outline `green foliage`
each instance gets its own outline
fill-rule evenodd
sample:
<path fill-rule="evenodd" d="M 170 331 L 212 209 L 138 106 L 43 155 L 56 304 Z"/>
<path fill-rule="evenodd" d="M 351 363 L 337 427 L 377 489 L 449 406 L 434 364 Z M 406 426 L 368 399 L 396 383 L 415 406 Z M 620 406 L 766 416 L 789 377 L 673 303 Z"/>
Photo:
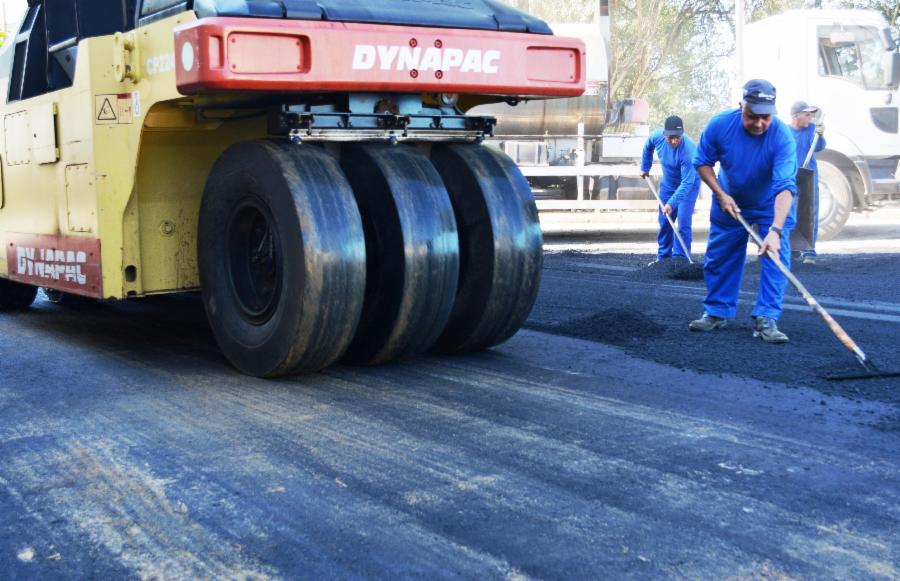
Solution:
<path fill-rule="evenodd" d="M 885 17 L 889 24 L 896 24 L 900 15 L 900 1 L 894 0 L 841 0 L 832 3 L 833 7 L 872 9 L 880 11 Z"/>
<path fill-rule="evenodd" d="M 615 0 L 612 7 L 612 62 L 611 84 L 614 98 L 636 97 L 648 100 L 651 107 L 651 122 L 657 126 L 669 115 L 677 114 L 684 119 L 687 132 L 695 137 L 712 113 L 728 106 L 729 82 L 728 71 L 720 64 L 733 50 L 733 41 L 722 33 L 727 31 L 728 7 L 720 0 Z"/>

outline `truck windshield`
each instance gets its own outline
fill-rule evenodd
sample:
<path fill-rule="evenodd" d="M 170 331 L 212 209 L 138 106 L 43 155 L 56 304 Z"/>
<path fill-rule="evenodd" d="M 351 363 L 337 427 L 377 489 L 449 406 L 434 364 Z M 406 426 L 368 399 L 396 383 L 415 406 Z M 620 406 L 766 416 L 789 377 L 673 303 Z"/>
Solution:
<path fill-rule="evenodd" d="M 851 82 L 865 89 L 884 89 L 884 80 L 883 57 L 885 53 L 884 42 L 878 29 L 871 26 L 833 26 L 818 26 L 819 66 L 819 76 L 838 77 Z"/>

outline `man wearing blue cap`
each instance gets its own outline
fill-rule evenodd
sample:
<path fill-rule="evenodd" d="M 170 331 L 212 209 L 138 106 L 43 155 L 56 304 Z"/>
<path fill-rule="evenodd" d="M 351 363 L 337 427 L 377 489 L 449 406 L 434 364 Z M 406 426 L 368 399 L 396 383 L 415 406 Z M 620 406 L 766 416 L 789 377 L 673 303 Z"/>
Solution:
<path fill-rule="evenodd" d="M 653 132 L 646 141 L 643 151 L 641 170 L 641 177 L 648 177 L 655 151 L 662 167 L 663 178 L 658 191 L 663 204 L 658 213 L 659 227 L 657 261 L 675 257 L 686 258 L 690 251 L 692 236 L 692 217 L 700 185 L 700 181 L 692 162 L 696 149 L 696 144 L 684 132 L 682 119 L 677 116 L 670 116 L 665 120 L 664 127 Z M 687 247 L 683 250 L 680 244 L 675 244 L 673 230 L 666 218 L 666 214 L 677 224 L 678 232 Z"/>
<path fill-rule="evenodd" d="M 809 105 L 804 101 L 796 101 L 791 108 L 791 128 L 796 141 L 798 165 L 802 167 L 814 141 L 814 137 L 817 133 L 819 137 L 807 167 L 813 171 L 813 180 L 814 190 L 812 204 L 812 214 L 813 218 L 811 248 L 801 251 L 800 256 L 802 262 L 808 264 L 814 263 L 817 255 L 815 248 L 818 230 L 819 187 L 818 180 L 818 170 L 815 153 L 823 150 L 827 146 L 824 137 L 824 125 L 813 123 L 810 115 L 818 112 L 818 108 Z"/>
<path fill-rule="evenodd" d="M 749 235 L 736 218 L 739 212 L 748 223 L 756 226 L 764 240 L 758 254 L 764 257 L 769 249 L 778 253 L 783 263 L 790 267 L 789 233 L 795 222 L 793 215 L 793 198 L 797 192 L 796 181 L 797 165 L 795 141 L 788 126 L 775 116 L 776 89 L 767 81 L 755 78 L 744 85 L 740 108 L 716 114 L 709 122 L 701 136 L 694 163 L 700 176 L 713 192 L 717 201 L 711 208 L 709 237 L 704 266 L 707 291 L 703 317 L 690 323 L 691 331 L 711 331 L 725 326 L 727 319 L 735 318 Z M 763 258 L 759 290 L 752 314 L 755 320 L 754 335 L 770 343 L 786 343 L 789 337 L 778 329 L 777 322 L 782 313 L 782 301 L 787 282 L 783 274 L 770 260 Z M 717 178 L 712 167 L 718 162 L 721 167 Z"/>

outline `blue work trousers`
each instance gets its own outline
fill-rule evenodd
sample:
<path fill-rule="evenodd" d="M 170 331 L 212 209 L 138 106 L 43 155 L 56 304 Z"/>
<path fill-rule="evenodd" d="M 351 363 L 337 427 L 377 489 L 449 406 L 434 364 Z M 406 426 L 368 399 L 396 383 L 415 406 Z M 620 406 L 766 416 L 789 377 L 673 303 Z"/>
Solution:
<path fill-rule="evenodd" d="M 704 272 L 707 289 L 707 296 L 704 302 L 705 313 L 722 318 L 735 318 L 749 236 L 739 222 L 720 212 L 711 219 L 708 243 L 704 264 Z M 763 316 L 778 320 L 782 313 L 782 302 L 787 283 L 787 279 L 770 259 L 761 256 L 761 272 L 756 304 L 752 312 L 753 317 Z M 758 215 L 746 210 L 741 214 L 749 224 L 758 226 L 760 237 L 765 238 L 772 223 L 772 215 Z M 790 269 L 790 229 L 785 227 L 781 241 L 780 254 L 781 261 Z"/>
<path fill-rule="evenodd" d="M 682 249 L 681 245 L 678 241 L 662 210 L 658 210 L 659 231 L 658 236 L 658 253 L 657 258 L 661 260 L 673 257 L 685 257 L 691 252 L 692 236 L 692 219 L 696 199 L 683 201 L 674 208 L 669 216 L 676 225 L 677 230 L 684 241 L 686 248 Z"/>

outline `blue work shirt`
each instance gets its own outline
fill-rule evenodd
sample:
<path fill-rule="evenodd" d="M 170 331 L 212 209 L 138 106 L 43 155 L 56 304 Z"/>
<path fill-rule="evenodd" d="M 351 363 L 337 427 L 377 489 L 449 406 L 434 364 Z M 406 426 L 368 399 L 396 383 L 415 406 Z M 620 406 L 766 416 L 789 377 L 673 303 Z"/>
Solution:
<path fill-rule="evenodd" d="M 806 128 L 800 129 L 795 129 L 792 125 L 790 127 L 795 139 L 797 150 L 797 157 L 798 167 L 802 167 L 812 145 L 816 128 L 815 124 L 811 123 Z M 816 144 L 815 152 L 822 151 L 826 146 L 825 136 L 821 136 Z M 817 171 L 817 163 L 815 155 L 813 155 L 807 168 Z"/>
<path fill-rule="evenodd" d="M 648 138 L 643 149 L 641 172 L 649 172 L 652 165 L 654 151 L 656 152 L 663 170 L 663 179 L 660 185 L 659 193 L 663 203 L 667 203 L 676 209 L 681 202 L 696 200 L 700 186 L 700 180 L 692 162 L 696 149 L 696 145 L 687 135 L 683 135 L 678 148 L 673 148 L 666 142 L 662 129 L 657 129 Z"/>
<path fill-rule="evenodd" d="M 773 218 L 775 197 L 782 191 L 789 190 L 793 196 L 797 195 L 796 175 L 798 167 L 795 141 L 788 125 L 776 117 L 772 119 L 770 126 L 762 135 L 755 136 L 744 130 L 740 109 L 733 109 L 714 115 L 702 133 L 693 163 L 694 167 L 720 165 L 718 180 L 725 192 L 734 198 L 739 208 L 748 210 L 764 218 Z M 712 203 L 711 219 L 731 219 L 717 204 Z M 791 226 L 795 221 L 793 209 L 787 219 L 786 225 Z"/>

